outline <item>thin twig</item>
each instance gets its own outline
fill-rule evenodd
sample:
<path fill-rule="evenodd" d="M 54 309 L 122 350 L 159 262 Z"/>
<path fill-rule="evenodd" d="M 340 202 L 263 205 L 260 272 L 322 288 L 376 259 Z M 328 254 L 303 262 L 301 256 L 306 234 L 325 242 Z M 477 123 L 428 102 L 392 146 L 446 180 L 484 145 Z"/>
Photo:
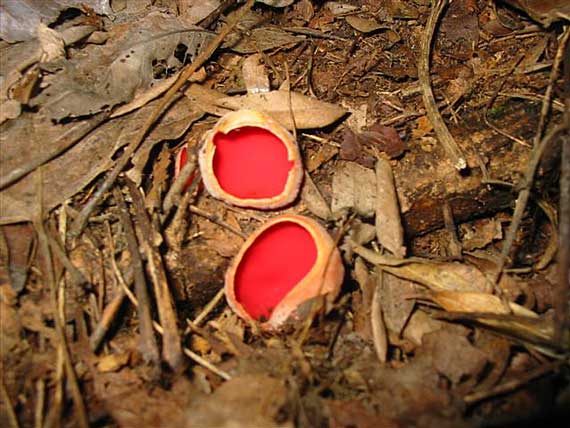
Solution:
<path fill-rule="evenodd" d="M 568 363 L 568 360 L 562 359 L 544 365 L 534 369 L 521 376 L 509 381 L 505 382 L 494 387 L 486 390 L 476 392 L 466 395 L 463 399 L 466 404 L 470 405 L 495 396 L 508 393 L 520 388 L 537 378 L 541 377 L 557 369 L 563 365 Z"/>
<path fill-rule="evenodd" d="M 217 293 L 196 317 L 192 322 L 192 325 L 199 326 L 202 322 L 216 306 L 220 301 L 224 295 L 224 288 L 221 288 Z"/>
<path fill-rule="evenodd" d="M 201 209 L 194 205 L 190 205 L 189 210 L 193 213 L 205 218 L 210 221 L 220 226 L 225 228 L 231 232 L 244 239 L 247 239 L 247 235 L 240 230 L 237 229 L 232 226 L 219 218 L 217 215 L 211 214 Z"/>
<path fill-rule="evenodd" d="M 155 233 L 144 206 L 144 201 L 140 192 L 133 181 L 127 178 L 126 182 L 132 201 L 138 227 L 140 228 L 142 241 L 141 244 L 143 250 L 147 257 L 147 268 L 153 284 L 160 323 L 165 329 L 163 337 L 163 358 L 169 364 L 172 369 L 177 370 L 181 369 L 183 364 L 183 359 L 181 347 L 181 339 L 178 330 L 175 311 L 173 306 L 167 278 L 161 255 L 153 240 Z"/>
<path fill-rule="evenodd" d="M 34 418 L 34 428 L 43 428 L 43 418 L 45 403 L 45 382 L 43 378 L 39 378 L 36 383 L 36 402 Z"/>
<path fill-rule="evenodd" d="M 380 293 L 385 274 L 380 268 L 378 270 L 377 280 L 374 289 L 371 308 L 371 314 L 370 318 L 374 348 L 377 356 L 381 363 L 386 363 L 387 359 L 388 344 L 388 340 L 386 328 L 382 312 L 382 308 L 380 303 L 381 299 L 381 295 Z"/>
<path fill-rule="evenodd" d="M 119 209 L 118 214 L 119 218 L 124 230 L 128 247 L 131 257 L 131 263 L 133 270 L 133 275 L 135 286 L 135 292 L 141 304 L 138 309 L 138 313 L 140 336 L 139 347 L 141 354 L 146 362 L 151 362 L 158 364 L 160 360 L 159 353 L 155 337 L 152 328 L 152 318 L 150 305 L 151 305 L 146 282 L 143 263 L 139 250 L 139 244 L 136 237 L 134 227 L 126 204 L 122 193 L 117 187 L 113 192 L 115 201 Z M 114 251 L 111 255 L 114 259 Z M 118 305 L 117 300 L 114 305 Z"/>
<path fill-rule="evenodd" d="M 430 14 L 421 43 L 421 53 L 418 65 L 418 78 L 421 84 L 423 98 L 427 116 L 432 124 L 433 128 L 447 155 L 452 162 L 454 167 L 459 170 L 465 169 L 467 164 L 461 149 L 457 144 L 444 122 L 436 104 L 432 88 L 430 82 L 429 69 L 431 46 L 437 23 L 443 11 L 449 2 L 449 0 L 439 0 L 433 8 Z"/>
<path fill-rule="evenodd" d="M 191 153 L 186 162 L 175 179 L 172 185 L 164 198 L 163 207 L 163 212 L 166 214 L 170 212 L 171 208 L 179 203 L 182 194 L 187 182 L 196 169 L 196 157 L 194 153 Z"/>
<path fill-rule="evenodd" d="M 567 43 L 565 48 L 564 73 L 565 109 L 564 117 L 565 133 L 562 137 L 561 171 L 559 185 L 560 190 L 559 209 L 559 241 L 558 262 L 559 280 L 555 292 L 554 338 L 553 339 L 555 343 L 562 341 L 564 334 L 567 334 L 570 327 L 569 304 L 570 292 L 570 43 Z"/>
<path fill-rule="evenodd" d="M 231 376 L 224 371 L 218 368 L 206 360 L 184 346 L 182 349 L 185 355 L 186 355 L 195 362 L 200 365 L 206 368 L 219 376 L 225 380 L 230 380 Z M 125 289 L 125 293 L 131 302 L 135 307 L 138 307 L 138 302 L 135 297 L 129 289 Z M 164 336 L 164 329 L 160 324 L 153 320 L 153 327 L 160 335 Z"/>
<path fill-rule="evenodd" d="M 144 123 L 138 133 L 128 145 L 103 183 L 92 196 L 76 218 L 71 231 L 71 236 L 78 236 L 85 226 L 90 215 L 103 198 L 107 191 L 110 190 L 118 176 L 128 163 L 130 159 L 146 136 L 149 130 L 156 121 L 170 105 L 176 93 L 187 81 L 213 54 L 222 43 L 226 37 L 233 29 L 242 18 L 253 6 L 254 0 L 247 0 L 247 2 L 241 9 L 234 20 L 223 28 L 220 33 L 198 56 L 193 63 L 189 64 L 180 74 L 178 78 L 173 84 Z"/>

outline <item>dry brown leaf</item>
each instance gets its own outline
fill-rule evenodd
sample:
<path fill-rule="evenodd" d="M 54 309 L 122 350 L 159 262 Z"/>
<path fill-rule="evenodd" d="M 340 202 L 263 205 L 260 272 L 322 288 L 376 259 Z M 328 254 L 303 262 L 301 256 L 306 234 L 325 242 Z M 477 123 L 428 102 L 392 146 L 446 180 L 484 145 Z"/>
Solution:
<path fill-rule="evenodd" d="M 324 220 L 328 220 L 333 216 L 330 208 L 317 187 L 308 173 L 305 173 L 305 178 L 301 193 L 301 198 L 306 207 L 311 213 Z"/>
<path fill-rule="evenodd" d="M 404 244 L 404 232 L 401 222 L 399 205 L 392 171 L 390 164 L 386 159 L 378 158 L 376 165 L 376 186 L 377 190 L 376 199 L 376 236 L 379 243 L 397 257 L 404 258 L 406 251 Z"/>
<path fill-rule="evenodd" d="M 373 171 L 353 162 L 339 162 L 336 166 L 333 177 L 332 184 L 332 203 L 331 209 L 335 218 L 339 218 L 349 212 L 354 211 L 365 217 L 372 217 L 376 209 L 376 178 Z"/>
<path fill-rule="evenodd" d="M 217 116 L 221 116 L 233 110 L 220 107 L 216 104 L 219 100 L 223 99 L 227 96 L 220 92 L 198 84 L 191 84 L 185 92 L 185 96 L 196 106 L 200 109 L 210 114 Z"/>
<path fill-rule="evenodd" d="M 390 29 L 390 27 L 379 23 L 373 19 L 366 19 L 353 15 L 348 15 L 345 19 L 348 24 L 356 30 L 365 33 L 371 33 L 380 30 L 385 30 Z"/>
<path fill-rule="evenodd" d="M 281 91 L 272 91 L 267 93 L 251 94 L 244 96 L 228 97 L 220 99 L 215 102 L 217 106 L 233 110 L 246 109 L 251 109 L 266 112 L 288 129 L 302 129 L 319 128 L 327 126 L 337 121 L 346 114 L 346 110 L 336 105 L 315 99 L 295 92 Z M 294 124 L 291 119 L 291 109 L 294 116 Z"/>

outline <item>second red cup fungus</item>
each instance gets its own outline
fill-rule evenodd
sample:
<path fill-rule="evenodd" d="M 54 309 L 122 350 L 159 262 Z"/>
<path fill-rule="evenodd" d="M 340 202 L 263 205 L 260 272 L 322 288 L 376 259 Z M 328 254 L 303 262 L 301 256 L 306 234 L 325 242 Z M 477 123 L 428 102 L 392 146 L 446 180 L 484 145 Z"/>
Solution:
<path fill-rule="evenodd" d="M 200 169 L 205 187 L 211 195 L 235 205 L 260 209 L 275 209 L 293 202 L 299 191 L 303 176 L 302 162 L 297 144 L 292 135 L 282 126 L 266 114 L 250 110 L 239 110 L 228 114 L 221 118 L 215 126 L 205 134 L 199 154 Z"/>
<path fill-rule="evenodd" d="M 232 262 L 226 274 L 225 283 L 225 294 L 230 307 L 242 318 L 259 322 L 264 329 L 275 329 L 281 326 L 288 320 L 300 317 L 300 309 L 313 298 L 323 295 L 332 300 L 337 296 L 344 277 L 344 269 L 339 252 L 327 231 L 315 221 L 309 218 L 297 215 L 283 215 L 270 220 L 248 238 Z"/>

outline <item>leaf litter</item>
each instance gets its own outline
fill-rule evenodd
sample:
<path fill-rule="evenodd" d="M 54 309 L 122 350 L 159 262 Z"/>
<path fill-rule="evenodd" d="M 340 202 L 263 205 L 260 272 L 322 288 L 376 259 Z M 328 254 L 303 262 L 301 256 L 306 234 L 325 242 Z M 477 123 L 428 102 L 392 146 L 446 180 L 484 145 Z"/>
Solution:
<path fill-rule="evenodd" d="M 485 426 L 539 420 L 550 425 L 567 407 L 569 334 L 567 275 L 569 237 L 564 208 L 570 197 L 561 182 L 569 174 L 563 151 L 563 51 L 569 37 L 564 2 L 374 1 L 312 3 L 302 0 L 248 2 L 245 8 L 231 1 L 84 2 L 71 10 L 68 2 L 49 0 L 25 17 L 45 24 L 2 28 L 0 76 L 2 112 L 0 119 L 0 263 L 2 421 L 4 426 L 102 425 L 106 426 L 323 427 Z M 290 325 L 272 336 L 241 320 L 223 303 L 224 271 L 246 237 L 275 214 L 308 212 L 327 228 L 340 247 L 347 273 L 341 294 L 328 314 L 316 313 L 309 327 Z M 209 197 L 195 177 L 185 193 L 167 196 L 177 202 L 164 212 L 164 200 L 174 181 L 176 152 L 186 146 L 192 158 L 204 133 L 226 112 L 246 108 L 264 110 L 296 134 L 306 167 L 300 198 L 282 211 L 266 213 L 231 207 Z M 440 143 L 442 123 L 465 158 L 467 170 L 459 172 Z M 428 53 L 427 75 L 418 74 L 417 60 Z M 176 86 L 201 56 L 187 87 Z M 123 165 L 106 190 L 97 196 L 117 165 Z M 80 233 L 71 226 L 87 212 L 87 220 Z M 521 211 L 519 190 L 533 195 Z M 435 97 L 428 107 L 422 97 L 429 88 Z M 152 341 L 157 352 L 152 359 L 145 352 Z M 527 164 L 542 166 L 529 177 Z M 426 30 L 434 43 L 426 51 Z M 504 2 L 527 11 L 523 16 Z"/>

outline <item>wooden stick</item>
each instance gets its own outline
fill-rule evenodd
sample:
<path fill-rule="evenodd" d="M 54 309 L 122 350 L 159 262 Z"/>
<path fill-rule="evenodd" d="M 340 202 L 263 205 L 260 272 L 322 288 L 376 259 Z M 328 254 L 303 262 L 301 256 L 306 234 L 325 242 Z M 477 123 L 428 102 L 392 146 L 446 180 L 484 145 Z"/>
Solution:
<path fill-rule="evenodd" d="M 139 320 L 140 337 L 139 348 L 145 361 L 157 364 L 160 362 L 159 353 L 157 345 L 152 328 L 151 304 L 147 288 L 143 262 L 139 250 L 139 244 L 136 237 L 134 227 L 126 204 L 122 192 L 118 189 L 114 189 L 114 197 L 119 209 L 118 213 L 120 221 L 124 229 L 128 247 L 131 255 L 135 287 L 135 292 L 140 303 L 137 311 Z M 119 304 L 116 300 L 115 305 Z"/>
<path fill-rule="evenodd" d="M 430 81 L 429 72 L 431 45 L 439 18 L 450 0 L 439 0 L 432 10 L 426 25 L 424 37 L 421 42 L 421 54 L 418 65 L 418 76 L 422 90 L 422 94 L 427 115 L 433 127 L 437 137 L 455 168 L 461 170 L 466 168 L 467 164 L 462 151 L 456 142 L 445 124 L 437 106 Z"/>
<path fill-rule="evenodd" d="M 147 270 L 152 280 L 156 301 L 160 323 L 164 328 L 163 343 L 163 357 L 173 370 L 181 370 L 184 360 L 181 347 L 181 339 L 178 330 L 175 311 L 173 306 L 167 278 L 161 255 L 157 247 L 153 241 L 156 232 L 153 228 L 144 206 L 144 201 L 140 192 L 133 181 L 127 178 L 126 183 L 132 200 L 138 227 L 140 228 L 142 241 L 141 244 L 143 250 L 147 257 Z"/>

